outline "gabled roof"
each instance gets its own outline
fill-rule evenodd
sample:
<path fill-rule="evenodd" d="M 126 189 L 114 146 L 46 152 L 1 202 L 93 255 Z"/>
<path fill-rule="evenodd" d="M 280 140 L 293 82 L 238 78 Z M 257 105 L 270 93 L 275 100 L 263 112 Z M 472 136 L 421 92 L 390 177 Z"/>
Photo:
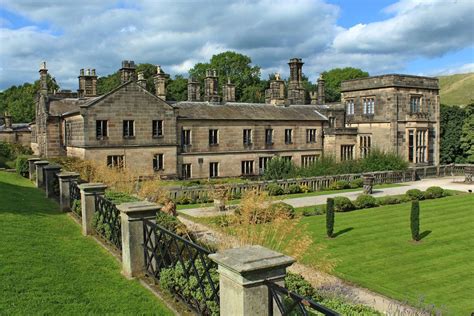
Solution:
<path fill-rule="evenodd" d="M 185 101 L 174 103 L 173 106 L 179 109 L 179 118 L 194 120 L 257 120 L 308 121 L 323 121 L 327 120 L 317 109 L 314 105 L 300 105 L 280 106 L 258 103 L 245 103 L 229 102 L 222 104 L 215 104 L 207 102 L 192 102 Z"/>

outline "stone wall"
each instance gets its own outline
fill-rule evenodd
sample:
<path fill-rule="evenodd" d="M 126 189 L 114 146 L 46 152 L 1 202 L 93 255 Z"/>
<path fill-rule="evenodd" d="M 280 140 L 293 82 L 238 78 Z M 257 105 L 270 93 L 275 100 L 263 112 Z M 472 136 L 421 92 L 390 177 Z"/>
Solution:
<path fill-rule="evenodd" d="M 27 131 L 3 131 L 1 132 L 0 133 L 0 142 L 16 143 L 26 147 L 30 147 L 31 141 L 31 132 Z"/>

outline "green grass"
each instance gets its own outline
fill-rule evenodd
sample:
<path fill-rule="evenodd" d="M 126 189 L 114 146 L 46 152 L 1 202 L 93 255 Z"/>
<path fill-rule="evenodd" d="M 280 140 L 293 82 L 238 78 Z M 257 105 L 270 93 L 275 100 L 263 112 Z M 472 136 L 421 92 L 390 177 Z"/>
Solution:
<path fill-rule="evenodd" d="M 409 221 L 410 203 L 400 204 L 336 214 L 335 227 L 336 239 L 327 239 L 325 233 L 325 216 L 306 217 L 301 219 L 301 224 L 306 226 L 314 241 L 325 246 L 323 251 L 336 262 L 334 273 L 344 279 L 383 294 L 415 305 L 422 300 L 439 308 L 447 310 L 449 315 L 467 315 L 471 313 L 474 299 L 474 214 L 473 210 L 474 194 L 448 197 L 420 202 L 421 225 L 420 232 L 431 232 L 418 243 L 411 242 Z M 308 263 L 322 255 L 310 250 L 302 261 Z"/>
<path fill-rule="evenodd" d="M 474 94 L 473 90 L 474 82 L 474 73 L 467 73 L 463 74 L 456 74 L 448 76 L 439 76 L 440 92 L 440 103 L 448 105 L 465 105 L 474 102 Z"/>
<path fill-rule="evenodd" d="M 55 315 L 116 314 L 137 315 L 141 314 L 172 315 L 165 305 L 135 280 L 126 280 L 120 273 L 120 265 L 109 253 L 90 238 L 83 237 L 80 232 L 80 227 L 67 215 L 58 211 L 58 204 L 43 197 L 44 193 L 36 189 L 29 181 L 11 173 L 0 172 L 0 314 L 10 315 L 45 314 Z"/>

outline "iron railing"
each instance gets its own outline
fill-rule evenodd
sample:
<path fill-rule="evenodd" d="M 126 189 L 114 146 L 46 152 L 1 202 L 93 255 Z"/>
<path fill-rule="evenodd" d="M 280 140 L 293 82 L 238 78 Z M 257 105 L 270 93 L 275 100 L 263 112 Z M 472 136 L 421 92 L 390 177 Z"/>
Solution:
<path fill-rule="evenodd" d="M 114 246 L 121 252 L 122 246 L 121 225 L 120 212 L 117 208 L 115 204 L 103 197 L 96 194 L 95 199 L 95 212 L 93 220 L 93 225 L 98 235 Z"/>
<path fill-rule="evenodd" d="M 265 282 L 268 288 L 268 304 L 269 316 L 273 316 L 274 308 L 274 303 L 275 303 L 282 316 L 291 315 L 319 315 L 336 316 L 340 314 L 326 307 L 300 295 L 290 291 L 287 289 L 271 281 L 267 280 Z"/>
<path fill-rule="evenodd" d="M 171 290 L 173 294 L 180 298 L 191 308 L 202 315 L 208 315 L 215 314 L 216 309 L 219 305 L 219 283 L 217 273 L 217 264 L 212 261 L 207 256 L 211 253 L 202 247 L 148 220 L 143 219 L 144 245 L 144 252 L 145 270 L 147 275 L 155 279 L 155 281 L 160 282 L 160 275 L 163 269 L 173 268 L 179 265 L 182 269 L 182 274 L 188 285 L 188 289 L 184 292 L 183 286 L 175 287 Z M 191 292 L 197 293 L 195 295 L 189 294 Z"/>
<path fill-rule="evenodd" d="M 81 201 L 81 197 L 80 190 L 76 181 L 71 181 L 69 184 L 69 206 L 71 211 L 72 211 L 79 216 L 83 216 L 80 210 L 75 210 L 76 205 L 75 201 Z"/>

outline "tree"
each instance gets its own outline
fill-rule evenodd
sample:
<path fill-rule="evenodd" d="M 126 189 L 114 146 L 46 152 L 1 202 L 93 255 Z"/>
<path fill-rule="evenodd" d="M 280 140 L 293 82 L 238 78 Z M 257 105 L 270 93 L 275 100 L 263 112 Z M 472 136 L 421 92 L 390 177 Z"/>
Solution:
<path fill-rule="evenodd" d="M 102 95 L 107 93 L 111 91 L 120 85 L 120 72 L 116 72 L 112 74 L 104 77 L 99 77 L 97 81 L 97 93 L 98 95 Z"/>
<path fill-rule="evenodd" d="M 474 163 L 474 102 L 465 108 L 465 113 L 466 117 L 462 126 L 461 133 L 460 143 L 460 147 L 462 150 L 466 160 L 466 162 L 470 163 Z"/>
<path fill-rule="evenodd" d="M 330 198 L 327 199 L 326 214 L 326 225 L 327 235 L 330 239 L 331 238 L 333 237 L 334 229 L 335 213 L 334 215 L 334 199 Z"/>
<path fill-rule="evenodd" d="M 445 164 L 464 161 L 464 155 L 463 148 L 461 148 L 461 137 L 464 120 L 466 116 L 466 110 L 457 106 L 448 106 L 442 104 L 440 108 L 440 157 L 441 163 Z"/>
<path fill-rule="evenodd" d="M 167 85 L 167 100 L 179 101 L 183 101 L 187 100 L 187 79 L 185 78 L 181 75 L 176 75 L 174 79 L 169 78 Z"/>
<path fill-rule="evenodd" d="M 335 68 L 328 71 L 323 72 L 322 76 L 325 81 L 325 96 L 326 102 L 335 102 L 340 101 L 341 97 L 340 85 L 342 81 L 360 78 L 364 78 L 369 76 L 369 73 L 357 68 L 348 67 L 344 68 Z"/>
<path fill-rule="evenodd" d="M 420 239 L 419 230 L 420 223 L 419 210 L 419 201 L 417 200 L 413 200 L 411 206 L 411 214 L 410 219 L 411 229 L 411 233 L 413 241 L 417 241 Z"/>

